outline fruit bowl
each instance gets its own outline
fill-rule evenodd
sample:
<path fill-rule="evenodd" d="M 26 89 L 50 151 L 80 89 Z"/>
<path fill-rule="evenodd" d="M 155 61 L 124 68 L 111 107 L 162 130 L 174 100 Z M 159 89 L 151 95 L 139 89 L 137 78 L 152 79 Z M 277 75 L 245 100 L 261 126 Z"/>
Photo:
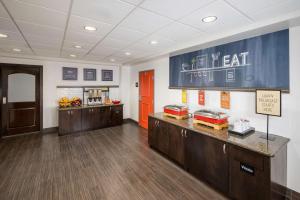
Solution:
<path fill-rule="evenodd" d="M 120 104 L 120 100 L 112 100 L 112 103 L 115 104 Z"/>

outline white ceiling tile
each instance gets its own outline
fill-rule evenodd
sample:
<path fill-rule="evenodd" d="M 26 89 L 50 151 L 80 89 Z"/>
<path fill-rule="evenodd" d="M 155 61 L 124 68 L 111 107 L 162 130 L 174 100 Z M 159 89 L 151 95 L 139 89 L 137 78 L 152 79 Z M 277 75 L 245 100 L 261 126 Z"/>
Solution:
<path fill-rule="evenodd" d="M 3 48 L 9 49 L 16 48 L 28 48 L 28 47 L 25 41 L 11 40 L 6 40 L 0 39 L 0 47 Z"/>
<path fill-rule="evenodd" d="M 1 3 L 0 5 L 0 17 L 7 18 L 9 18 L 9 15 L 8 14 L 2 5 Z"/>
<path fill-rule="evenodd" d="M 66 33 L 66 37 L 65 39 L 69 41 L 80 43 L 93 44 L 95 44 L 102 38 L 104 37 L 100 35 L 100 36 L 91 35 L 82 33 L 70 32 L 69 31 Z"/>
<path fill-rule="evenodd" d="M 83 49 L 69 48 L 64 46 L 62 50 L 64 52 L 68 52 L 72 53 L 76 55 L 85 55 L 88 51 L 88 49 Z"/>
<path fill-rule="evenodd" d="M 67 15 L 64 13 L 44 8 L 30 4 L 26 4 L 15 0 L 3 0 L 3 1 L 7 7 L 14 18 L 16 20 L 18 20 L 36 24 L 45 25 L 55 27 L 64 28 L 66 24 Z"/>
<path fill-rule="evenodd" d="M 130 29 L 123 27 L 118 27 L 112 31 L 109 35 L 109 37 L 115 39 L 120 40 L 124 40 L 129 42 L 133 42 L 138 40 L 146 36 L 148 34 L 139 31 Z"/>
<path fill-rule="evenodd" d="M 17 21 L 17 23 L 20 28 L 26 37 L 34 36 L 43 37 L 47 42 L 48 38 L 51 38 L 53 37 L 58 38 L 62 38 L 64 33 L 64 29 L 55 28 L 47 26 L 40 25 L 28 23 Z"/>
<path fill-rule="evenodd" d="M 15 25 L 12 21 L 12 20 L 8 18 L 4 18 L 0 17 L 0 32 L 4 30 L 8 31 L 17 32 L 18 32 L 18 30 Z"/>
<path fill-rule="evenodd" d="M 32 53 L 31 49 L 26 46 L 26 45 L 19 44 L 17 45 L 1 45 L 0 50 L 1 48 L 1 51 L 5 53 L 20 54 L 32 54 Z M 15 48 L 21 49 L 21 52 L 17 52 L 12 50 Z"/>
<path fill-rule="evenodd" d="M 74 0 L 73 6 L 72 13 L 73 14 L 83 17 L 93 19 L 97 21 L 109 23 L 114 25 L 120 22 L 134 7 L 134 6 L 124 2 L 117 0 Z"/>
<path fill-rule="evenodd" d="M 16 0 L 23 3 L 30 4 L 47 8 L 63 12 L 67 13 L 69 9 L 70 3 L 71 0 Z"/>
<path fill-rule="evenodd" d="M 230 29 L 248 25 L 250 23 L 246 17 L 242 15 L 222 0 L 218 0 L 199 10 L 187 16 L 180 20 L 182 22 L 187 24 L 198 28 L 206 32 L 211 33 L 217 33 L 221 31 L 225 31 Z M 205 23 L 201 20 L 208 16 L 217 16 L 218 19 L 214 22 L 210 23 Z"/>
<path fill-rule="evenodd" d="M 98 45 L 102 47 L 107 47 L 111 48 L 120 49 L 125 47 L 129 45 L 130 43 L 130 42 L 125 40 L 121 40 L 113 39 L 109 37 L 106 38 Z"/>
<path fill-rule="evenodd" d="M 215 0 L 145 0 L 141 5 L 141 7 L 152 11 L 161 15 L 166 16 L 173 19 L 178 19 L 186 15 L 195 10 L 204 6 Z"/>
<path fill-rule="evenodd" d="M 10 50 L 11 51 L 6 50 L 2 50 L 1 48 L 1 52 L 3 53 L 7 53 L 11 55 L 34 55 L 32 51 L 29 49 L 23 49 L 22 52 L 17 52 Z"/>
<path fill-rule="evenodd" d="M 105 56 L 96 55 L 90 54 L 88 56 L 87 54 L 84 58 L 85 60 L 94 61 L 103 61 Z"/>
<path fill-rule="evenodd" d="M 0 32 L 4 34 L 7 34 L 8 36 L 8 38 L 0 38 L 0 41 L 11 41 L 9 40 L 16 41 L 20 41 L 25 42 L 22 36 L 19 32 L 14 32 L 3 30 L 0 29 L 1 30 Z"/>
<path fill-rule="evenodd" d="M 81 17 L 73 15 L 71 15 L 70 18 L 68 27 L 68 31 L 82 34 L 85 34 L 90 36 L 101 37 L 105 35 L 112 30 L 113 26 L 110 24 L 93 20 L 86 18 Z M 97 30 L 95 31 L 87 31 L 83 28 L 86 26 L 92 26 L 97 28 Z"/>
<path fill-rule="evenodd" d="M 39 56 L 52 57 L 59 57 L 60 55 L 60 51 L 51 50 L 45 49 L 34 48 L 34 50 L 35 54 Z"/>
<path fill-rule="evenodd" d="M 298 0 L 263 0 L 265 1 L 257 0 L 248 1 L 232 0 L 228 0 L 230 3 L 242 11 L 255 20 L 259 20 L 276 17 L 287 13 L 295 11 L 300 9 L 300 1 Z"/>
<path fill-rule="evenodd" d="M 69 59 L 83 59 L 84 57 L 84 55 L 76 54 L 76 52 L 62 51 L 60 55 L 62 55 L 59 57 L 61 57 Z M 76 55 L 76 57 L 72 57 L 70 56 L 71 54 Z"/>
<path fill-rule="evenodd" d="M 204 36 L 205 34 L 197 29 L 194 28 L 184 24 L 177 22 L 173 22 L 173 23 L 167 26 L 156 32 L 156 34 L 160 35 L 160 36 L 168 38 L 177 42 L 188 41 L 201 36 Z"/>
<path fill-rule="evenodd" d="M 43 44 L 39 43 L 30 43 L 30 46 L 34 49 L 43 49 L 51 51 L 55 51 L 60 52 L 60 45 L 47 44 L 43 43 L 45 44 L 41 43 Z"/>
<path fill-rule="evenodd" d="M 104 47 L 98 45 L 90 54 L 98 56 L 108 56 L 116 52 L 117 50 L 118 52 L 118 48 Z"/>
<path fill-rule="evenodd" d="M 151 12 L 138 8 L 132 12 L 121 24 L 122 27 L 124 27 L 143 32 L 147 33 L 151 33 L 160 28 L 172 22 L 173 21 L 165 17 L 160 16 Z"/>
<path fill-rule="evenodd" d="M 30 35 L 26 34 L 26 40 L 31 44 L 33 43 L 42 44 L 46 46 L 61 46 L 62 42 L 62 37 L 50 37 L 46 38 L 42 35 L 40 36 L 34 35 Z"/>
<path fill-rule="evenodd" d="M 176 42 L 172 40 L 169 39 L 171 38 L 163 37 L 162 37 L 156 33 L 155 33 L 148 37 L 147 37 L 144 39 L 135 44 L 136 46 L 140 45 L 141 47 L 145 48 L 145 51 L 156 51 L 171 47 L 172 46 L 176 44 Z M 154 45 L 150 44 L 151 41 L 155 41 L 154 40 L 158 42 L 158 43 Z"/>
<path fill-rule="evenodd" d="M 66 48 L 70 48 L 68 49 L 74 48 L 75 45 L 77 45 L 81 46 L 81 49 L 87 50 L 91 49 L 94 45 L 95 44 L 81 42 L 77 42 L 65 40 L 64 43 L 64 47 Z"/>
<path fill-rule="evenodd" d="M 136 5 L 140 4 L 143 0 L 119 0 L 125 2 Z"/>

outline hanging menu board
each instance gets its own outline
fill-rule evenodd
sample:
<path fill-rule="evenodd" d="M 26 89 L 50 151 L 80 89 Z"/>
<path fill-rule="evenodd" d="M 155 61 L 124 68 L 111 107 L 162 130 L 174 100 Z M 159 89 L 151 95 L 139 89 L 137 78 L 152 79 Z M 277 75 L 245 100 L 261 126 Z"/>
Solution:
<path fill-rule="evenodd" d="M 169 88 L 184 88 L 207 89 L 230 90 L 238 90 L 255 91 L 255 89 L 276 89 L 288 92 L 289 90 L 289 29 L 267 34 L 226 44 L 170 57 Z"/>

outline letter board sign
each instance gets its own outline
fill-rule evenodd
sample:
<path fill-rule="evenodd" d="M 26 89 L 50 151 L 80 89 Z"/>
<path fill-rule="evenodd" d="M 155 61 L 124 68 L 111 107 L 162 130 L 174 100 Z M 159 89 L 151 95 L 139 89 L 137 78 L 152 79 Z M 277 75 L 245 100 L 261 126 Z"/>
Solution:
<path fill-rule="evenodd" d="M 255 91 L 255 89 L 276 89 L 284 91 L 289 91 L 289 29 L 271 33 L 251 38 L 225 44 L 196 51 L 170 57 L 169 88 L 187 88 L 208 89 L 231 90 L 238 90 Z"/>

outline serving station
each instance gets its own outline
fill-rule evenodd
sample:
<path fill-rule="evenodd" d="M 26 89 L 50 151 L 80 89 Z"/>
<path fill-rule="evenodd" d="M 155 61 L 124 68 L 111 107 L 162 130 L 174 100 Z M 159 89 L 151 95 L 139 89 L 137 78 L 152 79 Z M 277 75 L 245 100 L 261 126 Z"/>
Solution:
<path fill-rule="evenodd" d="M 77 132 L 94 130 L 107 127 L 119 125 L 123 124 L 123 105 L 120 100 L 111 100 L 109 92 L 111 87 L 112 88 L 117 86 L 72 86 L 61 86 L 57 87 L 65 90 L 66 94 L 72 94 L 71 89 L 78 88 L 76 95 L 77 94 L 81 94 L 78 96 L 82 96 L 82 100 L 80 97 L 75 97 L 69 98 L 65 96 L 59 99 L 59 104 L 58 112 L 59 118 L 59 135 L 64 135 Z"/>
<path fill-rule="evenodd" d="M 121 125 L 123 122 L 123 104 L 119 104 L 113 105 L 106 105 L 88 106 L 86 105 L 77 107 L 59 108 L 59 135 L 64 135 L 81 131 L 86 131 L 98 129 L 112 126 Z"/>
<path fill-rule="evenodd" d="M 254 132 L 244 137 L 229 134 L 227 129 L 217 130 L 210 127 L 200 125 L 193 123 L 193 119 L 179 120 L 165 116 L 163 113 L 157 113 L 149 116 L 149 128 L 148 141 L 150 146 L 162 153 L 181 166 L 191 174 L 215 188 L 231 198 L 236 199 L 276 199 L 276 193 L 274 191 L 286 186 L 287 178 L 287 145 L 289 139 L 279 136 L 275 136 L 273 141 L 267 140 L 262 137 L 264 133 L 258 132 Z"/>

